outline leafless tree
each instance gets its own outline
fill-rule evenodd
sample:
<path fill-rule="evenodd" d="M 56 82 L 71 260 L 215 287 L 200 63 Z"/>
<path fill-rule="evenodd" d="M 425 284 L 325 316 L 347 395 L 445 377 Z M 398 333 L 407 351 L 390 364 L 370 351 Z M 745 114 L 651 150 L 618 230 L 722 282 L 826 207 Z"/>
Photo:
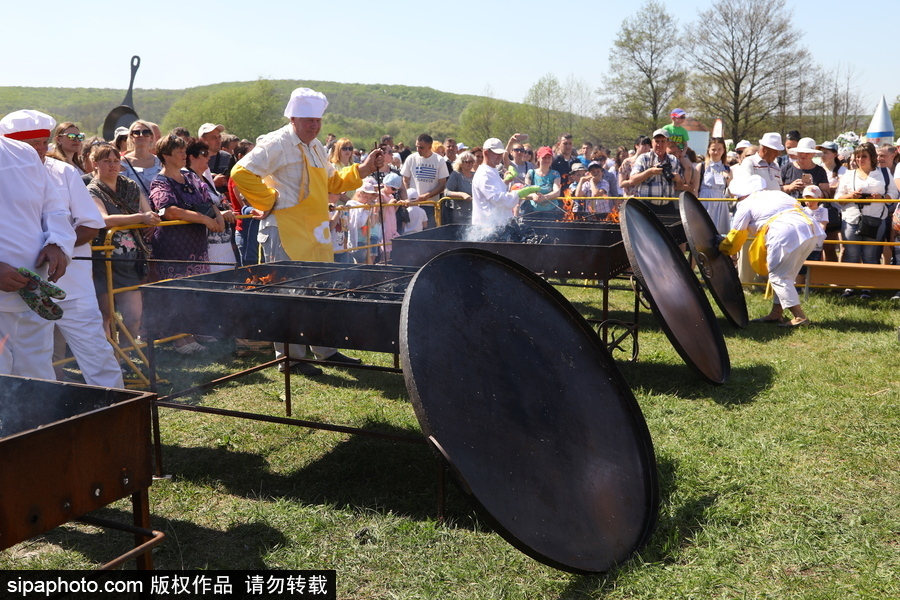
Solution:
<path fill-rule="evenodd" d="M 800 45 L 801 33 L 793 25 L 794 19 L 784 0 L 717 0 L 710 9 L 703 11 L 687 29 L 688 57 L 691 73 L 691 97 L 705 113 L 723 118 L 728 136 L 738 140 L 759 132 L 758 128 L 775 116 L 788 114 L 797 104 L 799 90 L 797 84 L 805 70 L 812 68 L 814 64 L 807 49 Z"/>
<path fill-rule="evenodd" d="M 635 15 L 624 20 L 614 41 L 609 57 L 610 69 L 602 88 L 597 91 L 610 99 L 609 106 L 614 113 L 636 125 L 638 130 L 646 134 L 664 124 L 671 100 L 680 92 L 686 76 L 680 58 L 680 39 L 677 22 L 665 9 L 665 5 L 657 0 L 647 0 Z"/>

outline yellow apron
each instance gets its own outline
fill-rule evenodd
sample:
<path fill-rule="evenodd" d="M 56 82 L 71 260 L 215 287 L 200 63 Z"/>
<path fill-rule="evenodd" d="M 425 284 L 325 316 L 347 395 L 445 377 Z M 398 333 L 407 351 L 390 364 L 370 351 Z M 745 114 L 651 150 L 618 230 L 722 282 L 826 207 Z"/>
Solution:
<path fill-rule="evenodd" d="M 751 244 L 748 256 L 752 267 L 755 272 L 762 276 L 768 276 L 766 236 L 769 226 L 772 222 L 782 215 L 789 212 L 798 212 L 808 224 L 812 227 L 812 222 L 806 214 L 799 208 L 792 208 L 778 213 L 769 219 L 758 231 L 755 238 Z"/>
<path fill-rule="evenodd" d="M 334 257 L 329 225 L 328 198 L 328 181 L 326 169 L 308 165 L 308 195 L 304 198 L 299 198 L 299 203 L 292 207 L 274 211 L 283 249 L 292 260 L 332 262 Z"/>

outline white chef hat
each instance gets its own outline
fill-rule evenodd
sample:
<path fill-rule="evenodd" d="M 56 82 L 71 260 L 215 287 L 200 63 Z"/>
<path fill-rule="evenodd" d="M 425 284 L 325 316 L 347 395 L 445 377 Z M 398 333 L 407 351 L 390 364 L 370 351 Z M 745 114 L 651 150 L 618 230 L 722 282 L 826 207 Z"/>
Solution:
<path fill-rule="evenodd" d="M 292 92 L 291 97 L 285 109 L 284 116 L 289 118 L 293 117 L 302 118 L 321 118 L 328 105 L 328 101 L 325 95 L 308 88 L 297 88 Z"/>
<path fill-rule="evenodd" d="M 767 186 L 765 181 L 760 175 L 742 176 L 737 175 L 730 183 L 728 190 L 735 198 L 742 198 L 758 191 L 765 190 Z"/>
<path fill-rule="evenodd" d="M 56 127 L 57 122 L 53 117 L 38 111 L 25 109 L 13 112 L 0 119 L 0 133 L 6 137 L 18 140 L 26 140 L 44 138 L 49 138 L 52 130 Z"/>

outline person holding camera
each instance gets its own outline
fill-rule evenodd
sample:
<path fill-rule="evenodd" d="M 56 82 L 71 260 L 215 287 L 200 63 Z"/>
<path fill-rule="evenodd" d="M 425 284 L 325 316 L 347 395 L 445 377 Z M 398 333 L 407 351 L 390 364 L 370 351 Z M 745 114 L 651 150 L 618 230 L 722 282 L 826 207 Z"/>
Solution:
<path fill-rule="evenodd" d="M 651 151 L 641 155 L 635 160 L 628 180 L 622 185 L 632 188 L 636 196 L 640 198 L 652 198 L 651 203 L 662 208 L 655 210 L 660 213 L 677 214 L 677 209 L 674 203 L 666 199 L 676 197 L 677 191 L 685 189 L 685 181 L 682 174 L 683 168 L 677 158 L 667 152 L 669 137 L 668 131 L 664 129 L 658 129 L 653 133 Z"/>
<path fill-rule="evenodd" d="M 844 241 L 878 241 L 883 240 L 886 227 L 887 204 L 860 202 L 870 199 L 898 198 L 898 190 L 887 169 L 883 171 L 877 167 L 877 156 L 874 144 L 865 141 L 855 148 L 853 156 L 858 168 L 846 172 L 840 178 L 835 199 L 841 207 L 843 224 L 842 229 Z M 879 264 L 883 248 L 878 245 L 862 245 L 848 244 L 843 247 L 841 261 L 851 263 Z M 860 298 L 870 298 L 871 291 L 863 289 L 860 294 Z M 846 298 L 853 295 L 853 290 L 847 289 L 842 296 Z"/>

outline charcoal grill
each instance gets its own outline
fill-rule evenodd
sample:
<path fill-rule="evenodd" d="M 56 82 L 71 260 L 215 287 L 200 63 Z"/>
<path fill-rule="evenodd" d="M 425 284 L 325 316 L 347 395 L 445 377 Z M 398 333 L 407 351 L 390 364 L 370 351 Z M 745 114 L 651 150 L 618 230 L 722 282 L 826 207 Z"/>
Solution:
<path fill-rule="evenodd" d="M 526 221 L 538 235 L 557 239 L 557 243 L 533 244 L 519 243 L 466 241 L 469 225 L 448 225 L 398 237 L 393 240 L 392 262 L 398 265 L 410 265 L 420 267 L 442 252 L 459 248 L 477 248 L 507 257 L 536 273 L 551 277 L 580 278 L 606 281 L 626 271 L 629 264 L 619 225 L 600 221 L 548 222 Z M 679 243 L 685 241 L 684 232 L 679 218 L 675 216 L 663 220 L 668 230 Z"/>
<path fill-rule="evenodd" d="M 407 267 L 283 261 L 158 282 L 142 286 L 145 327 L 155 340 L 164 335 L 181 333 L 282 342 L 286 344 L 305 344 L 398 354 L 400 313 L 406 287 L 418 269 Z M 285 356 L 161 398 L 154 402 L 153 419 L 157 474 L 162 476 L 162 458 L 157 407 L 162 407 L 376 437 L 419 444 L 426 443 L 421 436 L 399 435 L 327 423 L 289 418 L 292 412 L 290 369 L 285 369 L 285 417 L 221 409 L 175 401 L 181 398 L 281 363 L 304 358 Z M 148 344 L 151 389 L 155 392 L 157 383 L 155 345 Z M 359 368 L 399 373 L 400 369 L 369 365 L 355 365 Z M 171 319 L 172 307 L 177 307 L 178 320 Z"/>
<path fill-rule="evenodd" d="M 78 520 L 126 531 L 135 535 L 136 548 L 101 567 L 114 568 L 135 557 L 140 568 L 152 569 L 152 557 L 149 551 L 163 540 L 164 533 L 150 530 L 148 492 L 151 481 L 150 434 L 150 407 L 152 394 L 61 383 L 11 376 L 0 376 L 0 487 L 0 550 L 35 537 L 69 521 Z M 88 513 L 131 495 L 134 517 L 134 526 L 88 517 Z"/>
<path fill-rule="evenodd" d="M 448 225 L 398 237 L 392 240 L 392 259 L 394 264 L 420 267 L 442 252 L 459 248 L 477 248 L 507 257 L 535 272 L 548 276 L 606 280 L 628 269 L 628 259 L 618 228 L 615 224 L 605 225 L 601 223 L 555 224 L 528 222 L 536 233 L 558 239 L 558 244 L 530 244 L 522 243 L 466 241 L 466 235 L 470 228 L 464 225 Z"/>
<path fill-rule="evenodd" d="M 164 281 L 142 286 L 145 329 L 156 334 L 182 333 L 327 346 L 398 354 L 398 327 L 403 296 L 407 285 L 417 269 L 405 267 L 283 261 Z M 177 307 L 178 318 L 173 321 L 171 307 Z"/>

